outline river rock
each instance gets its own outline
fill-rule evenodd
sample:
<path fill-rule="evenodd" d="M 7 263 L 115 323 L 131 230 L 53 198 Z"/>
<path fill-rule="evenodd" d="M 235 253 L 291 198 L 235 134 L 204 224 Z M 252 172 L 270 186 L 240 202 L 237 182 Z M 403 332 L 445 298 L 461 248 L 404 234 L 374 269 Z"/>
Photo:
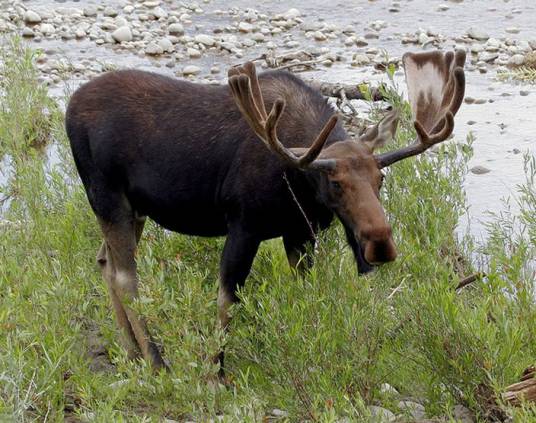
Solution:
<path fill-rule="evenodd" d="M 355 53 L 352 58 L 352 62 L 351 62 L 353 66 L 366 65 L 370 63 L 371 61 L 369 57 L 365 54 L 361 53 Z"/>
<path fill-rule="evenodd" d="M 418 421 L 424 419 L 426 416 L 426 414 L 424 406 L 418 403 L 411 401 L 400 401 L 398 404 L 398 408 L 402 411 L 410 415 L 414 420 Z"/>
<path fill-rule="evenodd" d="M 182 71 L 183 75 L 187 76 L 190 75 L 196 75 L 200 73 L 201 71 L 201 69 L 197 66 L 191 65 L 187 65 L 189 66 L 184 67 Z"/>
<path fill-rule="evenodd" d="M 495 61 L 498 57 L 498 53 L 488 52 L 483 52 L 479 54 L 478 59 L 478 60 L 489 63 Z"/>
<path fill-rule="evenodd" d="M 252 24 L 245 22 L 240 22 L 238 26 L 239 31 L 245 33 L 249 33 L 249 32 L 253 31 L 254 27 Z"/>
<path fill-rule="evenodd" d="M 390 395 L 398 395 L 399 393 L 396 388 L 387 383 L 382 383 L 380 387 L 380 392 L 383 393 Z"/>
<path fill-rule="evenodd" d="M 377 406 L 371 405 L 367 407 L 370 412 L 372 417 L 372 421 L 379 423 L 384 423 L 391 422 L 395 421 L 396 417 L 391 411 L 385 408 Z"/>
<path fill-rule="evenodd" d="M 295 8 L 291 8 L 282 15 L 286 18 L 284 19 L 293 19 L 301 16 L 301 12 L 297 9 Z"/>
<path fill-rule="evenodd" d="M 319 31 L 315 31 L 313 34 L 314 39 L 317 41 L 324 41 L 328 38 L 327 37 L 323 32 Z"/>
<path fill-rule="evenodd" d="M 204 34 L 197 34 L 194 39 L 196 43 L 199 43 L 204 45 L 208 47 L 214 46 L 216 42 L 216 40 L 212 37 L 208 35 Z"/>
<path fill-rule="evenodd" d="M 164 51 L 162 47 L 158 44 L 154 42 L 152 42 L 148 44 L 145 49 L 145 54 L 150 55 L 158 55 L 163 53 Z"/>
<path fill-rule="evenodd" d="M 158 44 L 162 49 L 164 52 L 168 52 L 170 53 L 174 51 L 174 47 L 172 42 L 167 38 L 162 38 L 158 43 Z"/>
<path fill-rule="evenodd" d="M 522 54 L 515 54 L 509 58 L 508 61 L 508 65 L 513 66 L 522 66 L 525 60 L 525 56 Z"/>
<path fill-rule="evenodd" d="M 198 50 L 194 48 L 188 48 L 187 51 L 188 56 L 191 58 L 200 58 L 201 56 L 201 52 Z"/>
<path fill-rule="evenodd" d="M 24 21 L 31 24 L 40 23 L 42 19 L 40 15 L 36 12 L 31 10 L 27 10 L 24 15 Z"/>
<path fill-rule="evenodd" d="M 480 165 L 478 165 L 473 167 L 469 170 L 474 174 L 479 175 L 485 174 L 490 172 L 490 169 Z M 463 406 L 458 406 L 461 407 Z M 456 407 L 458 407 L 457 405 Z"/>
<path fill-rule="evenodd" d="M 520 31 L 520 29 L 516 27 L 509 27 L 505 29 L 505 32 L 513 34 L 518 34 Z"/>
<path fill-rule="evenodd" d="M 35 35 L 34 31 L 30 28 L 28 27 L 24 27 L 22 31 L 22 36 L 25 37 L 34 37 Z"/>
<path fill-rule="evenodd" d="M 168 13 L 163 9 L 160 7 L 155 7 L 151 12 L 151 13 L 157 20 L 164 19 L 168 17 Z"/>
<path fill-rule="evenodd" d="M 93 5 L 87 5 L 83 10 L 83 15 L 87 17 L 92 17 L 97 16 L 97 7 Z"/>
<path fill-rule="evenodd" d="M 184 28 L 182 24 L 178 23 L 171 23 L 173 24 L 169 25 L 168 30 L 169 34 L 174 35 L 180 35 L 184 34 Z"/>
<path fill-rule="evenodd" d="M 471 28 L 467 31 L 467 35 L 471 38 L 480 41 L 485 41 L 489 39 L 489 35 L 486 33 L 476 28 Z"/>
<path fill-rule="evenodd" d="M 112 33 L 112 38 L 118 43 L 127 42 L 131 41 L 133 37 L 132 33 L 129 27 L 127 26 L 122 26 L 118 28 Z"/>
<path fill-rule="evenodd" d="M 105 8 L 103 12 L 104 16 L 112 17 L 116 17 L 118 14 L 118 12 L 112 7 L 109 6 Z"/>
<path fill-rule="evenodd" d="M 459 404 L 454 407 L 453 411 L 453 415 L 456 419 L 458 421 L 462 423 L 474 423 L 475 421 L 474 415 L 469 409 L 462 405 Z"/>
<path fill-rule="evenodd" d="M 44 23 L 40 25 L 39 29 L 41 33 L 45 35 L 49 35 L 54 34 L 56 30 L 54 26 L 52 24 L 46 23 Z"/>

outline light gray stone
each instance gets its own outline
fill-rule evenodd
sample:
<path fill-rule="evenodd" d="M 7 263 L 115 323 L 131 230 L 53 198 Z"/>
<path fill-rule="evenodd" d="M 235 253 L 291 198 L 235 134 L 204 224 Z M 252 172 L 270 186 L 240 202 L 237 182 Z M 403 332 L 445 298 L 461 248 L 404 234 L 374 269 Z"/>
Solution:
<path fill-rule="evenodd" d="M 479 175 L 485 174 L 490 172 L 491 170 L 483 166 L 479 165 L 473 167 L 469 170 L 474 174 Z M 464 407 L 460 405 L 457 405 L 455 408 L 456 411 L 456 407 Z"/>
<path fill-rule="evenodd" d="M 184 67 L 182 71 L 183 75 L 187 76 L 190 75 L 196 75 L 200 73 L 202 69 L 197 66 L 191 65 L 187 65 L 189 66 Z"/>
<path fill-rule="evenodd" d="M 176 35 L 180 35 L 184 34 L 184 28 L 182 24 L 178 23 L 171 23 L 173 24 L 169 25 L 168 30 L 169 34 Z"/>
<path fill-rule="evenodd" d="M 194 39 L 196 43 L 199 43 L 204 45 L 208 47 L 214 46 L 216 42 L 216 40 L 211 36 L 204 34 L 197 34 Z"/>
<path fill-rule="evenodd" d="M 424 406 L 418 403 L 411 401 L 400 401 L 398 404 L 398 408 L 402 411 L 410 415 L 414 419 L 418 421 L 424 419 L 426 416 L 426 414 Z"/>
<path fill-rule="evenodd" d="M 127 42 L 132 41 L 133 37 L 131 29 L 127 26 L 122 26 L 118 28 L 112 33 L 112 38 L 118 43 Z"/>
<path fill-rule="evenodd" d="M 46 35 L 50 35 L 55 33 L 56 31 L 55 27 L 51 24 L 47 23 L 44 23 L 40 25 L 39 29 L 42 34 Z"/>
<path fill-rule="evenodd" d="M 238 26 L 239 31 L 244 33 L 248 33 L 252 31 L 253 31 L 254 27 L 253 25 L 247 22 L 240 22 Z"/>
<path fill-rule="evenodd" d="M 396 417 L 394 413 L 387 409 L 379 406 L 370 405 L 367 409 L 371 412 L 372 421 L 378 423 L 386 423 L 395 421 Z"/>
<path fill-rule="evenodd" d="M 163 53 L 164 51 L 162 47 L 158 44 L 154 42 L 152 42 L 148 44 L 145 49 L 145 54 L 150 55 L 159 55 Z"/>
<path fill-rule="evenodd" d="M 489 39 L 489 35 L 486 33 L 478 29 L 473 27 L 474 28 L 470 28 L 467 32 L 467 34 L 470 38 L 481 41 L 485 41 Z"/>
<path fill-rule="evenodd" d="M 31 24 L 40 23 L 42 20 L 41 16 L 36 12 L 31 10 L 27 10 L 24 15 L 24 21 Z"/>
<path fill-rule="evenodd" d="M 474 415 L 469 409 L 462 405 L 459 404 L 454 407 L 453 412 L 453 416 L 461 423 L 474 423 L 475 419 Z"/>

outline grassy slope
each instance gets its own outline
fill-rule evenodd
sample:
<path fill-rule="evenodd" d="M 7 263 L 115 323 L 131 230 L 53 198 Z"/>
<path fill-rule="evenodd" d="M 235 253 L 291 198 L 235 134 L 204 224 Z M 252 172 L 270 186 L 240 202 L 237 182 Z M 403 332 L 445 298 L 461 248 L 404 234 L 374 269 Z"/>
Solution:
<path fill-rule="evenodd" d="M 492 393 L 510 383 L 536 358 L 536 310 L 534 302 L 534 275 L 527 270 L 528 260 L 534 256 L 536 191 L 530 180 L 523 194 L 527 242 L 512 235 L 510 215 L 498 218 L 485 252 L 489 258 L 487 283 L 476 283 L 457 294 L 452 290 L 462 275 L 474 271 L 460 257 L 471 253 L 471 243 L 462 248 L 455 242 L 454 230 L 465 203 L 461 186 L 471 146 L 451 143 L 431 158 L 410 159 L 392 167 L 384 191 L 384 201 L 396 233 L 401 258 L 370 276 L 359 277 L 338 225 L 323 235 L 312 274 L 297 282 L 289 272 L 280 240 L 263 244 L 234 319 L 231 335 L 226 340 L 214 331 L 217 268 L 222 241 L 167 234 L 151 223 L 147 227 L 139 256 L 142 297 L 137 305 L 145 315 L 172 366 L 171 374 L 152 375 L 144 363 L 130 363 L 116 342 L 117 333 L 105 287 L 93 261 L 101 239 L 96 223 L 74 171 L 60 113 L 36 79 L 33 53 L 16 44 L 1 59 L 3 96 L 0 108 L 0 155 L 7 155 L 11 167 L 6 184 L 0 186 L 0 200 L 8 196 L 0 225 L 0 420 L 62 421 L 65 413 L 96 421 L 158 421 L 162 418 L 202 420 L 222 413 L 228 421 L 259 421 L 272 408 L 287 410 L 290 420 L 309 419 L 328 422 L 347 415 L 352 420 L 367 420 L 366 404 L 381 403 L 395 410 L 396 400 L 378 389 L 387 381 L 405 395 L 423 400 L 430 415 L 448 415 L 454 403 L 464 403 L 484 419 L 490 409 L 488 401 Z M 208 359 L 226 341 L 229 372 L 234 380 L 234 389 L 222 389 L 209 382 L 216 372 Z M 51 169 L 37 147 L 51 136 L 62 163 Z M 405 144 L 413 136 L 407 118 L 397 141 Z M 535 409 L 518 412 L 517 421 L 532 421 Z"/>

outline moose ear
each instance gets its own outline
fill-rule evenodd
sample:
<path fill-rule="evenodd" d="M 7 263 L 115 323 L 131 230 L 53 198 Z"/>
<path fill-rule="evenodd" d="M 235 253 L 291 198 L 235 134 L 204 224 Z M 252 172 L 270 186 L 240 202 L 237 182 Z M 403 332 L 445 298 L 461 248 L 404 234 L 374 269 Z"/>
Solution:
<path fill-rule="evenodd" d="M 359 137 L 359 141 L 364 143 L 373 151 L 378 148 L 383 146 L 393 138 L 396 132 L 399 120 L 399 114 L 397 110 L 393 109 L 388 112 L 377 124 L 370 127 Z"/>

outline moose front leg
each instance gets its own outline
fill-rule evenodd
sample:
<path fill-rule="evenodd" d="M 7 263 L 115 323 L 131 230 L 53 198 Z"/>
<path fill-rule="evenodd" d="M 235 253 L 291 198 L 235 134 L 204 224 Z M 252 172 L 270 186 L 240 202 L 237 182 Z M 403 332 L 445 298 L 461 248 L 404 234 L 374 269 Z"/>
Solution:
<path fill-rule="evenodd" d="M 313 252 L 315 244 L 315 239 L 310 235 L 306 236 L 284 235 L 283 240 L 285 250 L 290 267 L 298 274 L 301 275 L 305 274 L 312 266 L 314 262 Z"/>
<path fill-rule="evenodd" d="M 229 231 L 223 250 L 220 266 L 220 273 L 218 297 L 217 301 L 218 311 L 218 324 L 221 329 L 227 332 L 230 320 L 229 311 L 229 307 L 238 301 L 237 293 L 237 289 L 243 286 L 249 273 L 260 243 L 258 239 L 240 230 Z M 224 379 L 224 352 L 222 348 L 215 360 L 220 363 L 219 375 L 220 379 Z"/>

